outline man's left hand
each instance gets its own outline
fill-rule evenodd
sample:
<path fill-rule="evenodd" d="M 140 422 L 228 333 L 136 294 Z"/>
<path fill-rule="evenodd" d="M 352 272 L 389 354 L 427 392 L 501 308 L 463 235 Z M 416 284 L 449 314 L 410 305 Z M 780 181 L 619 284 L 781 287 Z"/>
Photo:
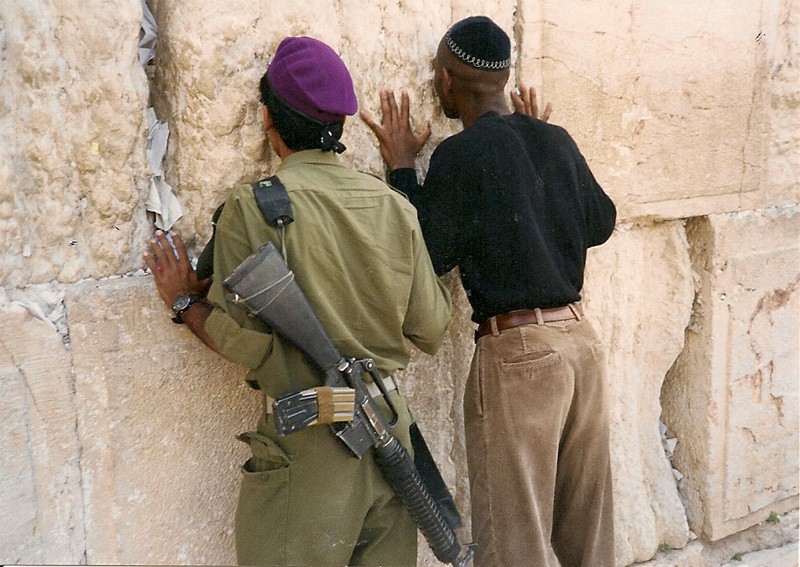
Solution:
<path fill-rule="evenodd" d="M 551 103 L 547 103 L 540 117 L 538 107 L 536 89 L 533 87 L 526 88 L 524 85 L 520 85 L 519 90 L 515 89 L 511 91 L 511 97 L 513 105 L 516 111 L 536 118 L 544 122 L 548 121 L 552 111 L 552 107 Z"/>
<path fill-rule="evenodd" d="M 171 236 L 176 249 L 174 252 L 165 233 L 159 230 L 150 242 L 152 253 L 144 252 L 143 257 L 146 264 L 150 269 L 153 275 L 159 295 L 167 306 L 171 309 L 174 302 L 181 294 L 194 294 L 205 297 L 212 279 L 198 280 L 195 271 L 192 267 L 182 240 L 176 233 Z"/>
<path fill-rule="evenodd" d="M 381 124 L 377 124 L 370 115 L 363 111 L 359 115 L 377 137 L 380 144 L 381 154 L 387 167 L 390 171 L 402 168 L 414 168 L 416 155 L 427 141 L 431 134 L 430 122 L 426 124 L 420 133 L 415 133 L 410 126 L 409 95 L 404 91 L 401 95 L 401 103 L 399 109 L 393 91 L 385 90 L 380 93 L 382 115 Z"/>

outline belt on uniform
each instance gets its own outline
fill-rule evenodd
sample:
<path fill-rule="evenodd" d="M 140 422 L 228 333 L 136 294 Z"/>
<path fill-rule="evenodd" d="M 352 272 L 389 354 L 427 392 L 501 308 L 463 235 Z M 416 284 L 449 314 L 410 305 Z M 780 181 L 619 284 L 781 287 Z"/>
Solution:
<path fill-rule="evenodd" d="M 554 308 L 522 310 L 512 311 L 508 313 L 491 317 L 480 324 L 475 332 L 475 341 L 488 334 L 498 334 L 502 331 L 524 325 L 535 324 L 541 325 L 550 322 L 574 320 L 580 320 L 583 315 L 582 307 L 577 302 L 565 306 Z"/>
<path fill-rule="evenodd" d="M 394 377 L 390 376 L 382 380 L 382 381 L 387 393 L 399 389 Z M 365 384 L 369 393 L 372 398 L 377 398 L 383 394 L 377 384 L 373 382 L 369 382 Z M 272 414 L 273 408 L 274 398 L 267 396 L 266 411 L 267 414 Z"/>

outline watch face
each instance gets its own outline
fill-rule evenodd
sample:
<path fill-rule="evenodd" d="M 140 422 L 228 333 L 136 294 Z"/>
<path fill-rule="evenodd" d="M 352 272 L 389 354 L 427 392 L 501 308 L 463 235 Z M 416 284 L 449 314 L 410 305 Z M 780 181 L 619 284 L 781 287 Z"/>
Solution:
<path fill-rule="evenodd" d="M 173 305 L 173 310 L 177 313 L 187 308 L 191 300 L 190 296 L 183 295 L 178 297 L 175 301 Z"/>

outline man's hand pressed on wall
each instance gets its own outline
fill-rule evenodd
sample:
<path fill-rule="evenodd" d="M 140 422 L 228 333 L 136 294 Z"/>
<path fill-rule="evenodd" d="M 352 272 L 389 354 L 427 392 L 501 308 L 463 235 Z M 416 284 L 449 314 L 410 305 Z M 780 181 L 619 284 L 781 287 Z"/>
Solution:
<path fill-rule="evenodd" d="M 416 134 L 411 128 L 409 112 L 410 103 L 408 93 L 404 91 L 401 95 L 401 103 L 399 109 L 393 90 L 383 90 L 380 94 L 382 118 L 380 124 L 376 123 L 369 114 L 363 111 L 359 115 L 377 137 L 380 144 L 381 154 L 386 165 L 390 171 L 402 168 L 414 168 L 416 156 L 431 135 L 431 127 L 428 121 L 420 133 Z"/>
<path fill-rule="evenodd" d="M 548 101 L 541 116 L 539 114 L 536 91 L 534 87 L 526 88 L 524 85 L 520 84 L 519 88 L 511 91 L 511 97 L 512 103 L 516 111 L 533 117 L 545 122 L 548 122 L 550 116 L 552 111 L 552 105 Z"/>

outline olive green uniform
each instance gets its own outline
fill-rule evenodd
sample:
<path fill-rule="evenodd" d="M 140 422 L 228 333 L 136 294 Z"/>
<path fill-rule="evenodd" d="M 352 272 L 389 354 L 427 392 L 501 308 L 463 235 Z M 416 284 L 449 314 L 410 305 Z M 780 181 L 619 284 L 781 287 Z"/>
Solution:
<path fill-rule="evenodd" d="M 279 246 L 279 232 L 265 223 L 249 186 L 237 186 L 228 200 L 217 224 L 214 260 L 214 282 L 207 297 L 215 307 L 205 326 L 224 356 L 250 369 L 247 378 L 259 383 L 266 407 L 256 429 L 239 437 L 251 446 L 252 458 L 245 463 L 236 520 L 237 555 L 241 564 L 282 565 L 414 565 L 416 561 L 416 526 L 368 454 L 361 460 L 356 459 L 326 426 L 314 426 L 284 437 L 276 435 L 266 396 L 273 398 L 320 384 L 321 377 L 300 352 L 275 335 L 258 319 L 248 317 L 242 308 L 227 303 L 221 282 L 242 260 L 269 240 Z M 412 204 L 377 178 L 343 167 L 337 155 L 310 149 L 287 156 L 278 172 L 293 206 L 295 222 L 286 229 L 287 264 L 340 353 L 358 358 L 372 358 L 384 377 L 406 366 L 409 359 L 405 338 L 430 355 L 441 345 L 450 319 L 450 295 L 434 273 Z M 394 432 L 408 450 L 410 418 L 403 399 L 396 390 L 389 394 L 402 414 Z"/>

